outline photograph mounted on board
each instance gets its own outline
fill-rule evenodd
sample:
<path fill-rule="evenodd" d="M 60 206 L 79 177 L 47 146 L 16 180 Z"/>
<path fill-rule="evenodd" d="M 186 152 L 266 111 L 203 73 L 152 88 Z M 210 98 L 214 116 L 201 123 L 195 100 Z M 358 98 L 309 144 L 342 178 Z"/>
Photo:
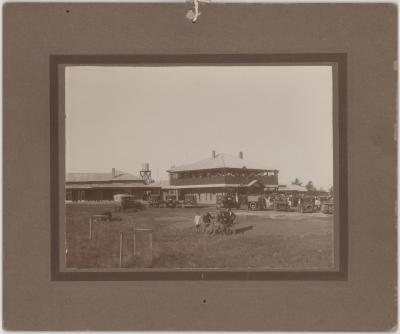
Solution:
<path fill-rule="evenodd" d="M 65 224 L 62 244 L 66 269 L 136 270 L 149 269 L 242 269 L 292 271 L 333 271 L 335 267 L 335 232 L 333 115 L 333 67 L 328 65 L 184 66 L 107 66 L 67 65 L 65 69 L 65 139 L 66 147 L 65 169 Z"/>

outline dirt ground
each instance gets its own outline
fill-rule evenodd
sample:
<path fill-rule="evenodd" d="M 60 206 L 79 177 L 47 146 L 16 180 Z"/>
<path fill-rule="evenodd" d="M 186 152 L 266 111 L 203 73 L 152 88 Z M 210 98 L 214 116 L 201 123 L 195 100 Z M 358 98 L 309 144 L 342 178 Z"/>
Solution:
<path fill-rule="evenodd" d="M 249 228 L 245 232 L 235 235 L 210 235 L 195 231 L 194 218 L 196 212 L 203 214 L 208 211 L 215 215 L 215 208 L 201 209 L 177 208 L 148 208 L 137 212 L 129 211 L 115 213 L 112 207 L 97 205 L 71 204 L 67 206 L 66 234 L 67 242 L 67 268 L 115 268 L 120 266 L 120 246 L 122 250 L 122 267 L 183 268 L 248 268 L 294 270 L 326 270 L 333 269 L 333 216 L 319 213 L 305 214 L 290 212 L 237 210 L 236 228 Z M 93 214 L 98 214 L 111 210 L 114 218 L 109 222 L 97 222 L 92 224 L 92 235 L 90 240 L 88 217 Z M 150 244 L 149 231 L 139 231 L 144 229 L 152 229 L 152 248 Z M 134 246 L 133 229 L 139 230 L 136 234 L 136 247 Z M 122 233 L 122 247 L 120 243 L 121 233 Z"/>

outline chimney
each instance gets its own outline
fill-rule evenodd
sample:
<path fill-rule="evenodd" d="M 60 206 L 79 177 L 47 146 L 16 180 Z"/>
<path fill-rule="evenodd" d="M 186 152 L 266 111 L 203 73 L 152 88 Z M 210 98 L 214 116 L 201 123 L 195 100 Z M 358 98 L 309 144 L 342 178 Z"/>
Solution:
<path fill-rule="evenodd" d="M 243 159 L 243 153 L 241 150 L 239 153 L 239 158 L 242 159 Z"/>
<path fill-rule="evenodd" d="M 213 159 L 216 158 L 216 152 L 214 149 L 212 152 L 212 157 Z"/>
<path fill-rule="evenodd" d="M 112 168 L 112 178 L 115 178 L 116 174 L 116 169 L 114 168 Z"/>

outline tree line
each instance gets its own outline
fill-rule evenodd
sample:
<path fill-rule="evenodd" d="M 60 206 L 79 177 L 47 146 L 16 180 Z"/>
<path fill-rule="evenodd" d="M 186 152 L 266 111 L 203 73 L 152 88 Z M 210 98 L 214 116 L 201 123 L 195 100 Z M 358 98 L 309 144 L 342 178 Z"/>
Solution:
<path fill-rule="evenodd" d="M 318 190 L 316 186 L 315 188 L 313 181 L 308 181 L 306 185 L 304 186 L 308 192 L 327 192 L 331 195 L 333 195 L 333 186 L 332 186 L 327 190 L 326 190 L 322 187 L 321 186 Z M 298 178 L 297 178 L 290 184 L 295 185 L 302 186 L 303 184 L 303 182 Z"/>

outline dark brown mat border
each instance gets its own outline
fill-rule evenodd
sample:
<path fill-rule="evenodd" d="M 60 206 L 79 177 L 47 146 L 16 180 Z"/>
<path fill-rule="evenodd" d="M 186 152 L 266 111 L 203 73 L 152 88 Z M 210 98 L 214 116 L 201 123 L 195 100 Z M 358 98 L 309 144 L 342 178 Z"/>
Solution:
<path fill-rule="evenodd" d="M 182 280 L 191 281 L 224 280 L 228 281 L 239 280 L 274 280 L 278 281 L 297 280 L 301 281 L 312 280 L 331 281 L 347 280 L 348 270 L 348 231 L 347 162 L 347 55 L 343 53 L 315 54 L 231 54 L 139 55 L 50 55 L 50 150 L 51 236 L 50 244 L 51 260 L 51 281 L 173 281 Z M 220 66 L 245 65 L 255 66 L 276 64 L 295 65 L 301 63 L 313 65 L 317 63 L 336 63 L 338 67 L 338 104 L 339 140 L 338 144 L 339 152 L 339 235 L 339 271 L 264 271 L 252 270 L 244 271 L 204 270 L 198 269 L 194 270 L 146 271 L 122 271 L 94 272 L 82 271 L 66 272 L 60 270 L 60 228 L 59 224 L 60 192 L 60 175 L 59 156 L 60 152 L 59 141 L 59 112 L 58 108 L 59 98 L 59 84 L 58 71 L 59 65 L 108 65 L 125 66 L 129 65 L 144 66 L 148 65 L 155 66 L 195 66 L 216 65 Z"/>

